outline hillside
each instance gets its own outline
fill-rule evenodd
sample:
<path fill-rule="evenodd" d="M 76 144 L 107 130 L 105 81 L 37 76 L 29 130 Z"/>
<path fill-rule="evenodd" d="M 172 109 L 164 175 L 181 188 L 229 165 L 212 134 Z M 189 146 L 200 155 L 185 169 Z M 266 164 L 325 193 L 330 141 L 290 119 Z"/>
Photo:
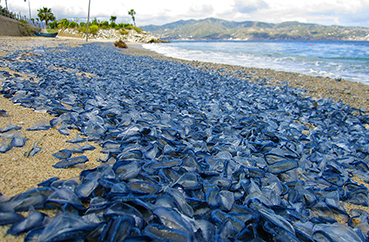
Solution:
<path fill-rule="evenodd" d="M 362 27 L 332 26 L 328 26 L 316 24 L 309 24 L 297 22 L 285 22 L 277 24 L 253 21 L 237 22 L 211 18 L 200 20 L 183 20 L 159 26 L 152 25 L 142 26 L 143 30 L 150 32 L 162 39 L 177 40 L 227 40 L 231 39 L 236 40 L 369 40 L 369 28 Z"/>

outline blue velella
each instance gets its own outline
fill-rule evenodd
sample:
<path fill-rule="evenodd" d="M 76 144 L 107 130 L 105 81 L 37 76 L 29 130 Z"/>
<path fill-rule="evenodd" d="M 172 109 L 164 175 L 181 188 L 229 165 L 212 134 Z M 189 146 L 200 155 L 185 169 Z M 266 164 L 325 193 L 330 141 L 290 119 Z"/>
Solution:
<path fill-rule="evenodd" d="M 53 154 L 59 161 L 54 168 L 72 168 L 78 164 L 87 162 L 89 158 L 80 154 L 95 148 L 87 142 L 93 141 L 102 148 L 101 166 L 82 171 L 79 178 L 61 181 L 56 177 L 42 182 L 37 188 L 0 201 L 0 224 L 16 224 L 9 233 L 16 234 L 28 231 L 26 239 L 36 238 L 40 241 L 75 240 L 104 241 L 133 240 L 213 241 L 217 240 L 262 241 L 282 240 L 289 241 L 339 240 L 354 241 L 367 241 L 369 214 L 360 210 L 346 211 L 342 204 L 347 203 L 369 206 L 369 190 L 352 180 L 353 175 L 366 181 L 369 164 L 369 116 L 359 110 L 329 99 L 312 99 L 302 90 L 292 88 L 287 85 L 275 86 L 267 85 L 269 77 L 252 80 L 250 73 L 238 71 L 245 79 L 236 78 L 236 73 L 223 75 L 213 69 L 202 70 L 193 68 L 188 64 L 126 54 L 117 51 L 107 43 L 92 43 L 72 48 L 65 46 L 56 47 L 65 51 L 49 51 L 41 59 L 32 55 L 26 56 L 31 61 L 13 62 L 9 68 L 36 75 L 39 82 L 7 76 L 0 93 L 23 106 L 46 111 L 55 119 L 38 122 L 30 130 L 58 129 L 60 133 L 67 135 L 72 128 L 81 131 L 74 139 L 69 139 L 70 146 Z M 2 132 L 0 152 L 6 152 L 13 147 L 22 147 L 26 141 L 18 127 L 10 124 Z M 57 216 L 40 221 L 43 215 L 32 211 L 31 207 L 60 209 Z M 7 60 L 15 60 L 20 52 L 7 54 Z M 17 213 L 30 210 L 30 215 L 25 218 Z M 92 78 L 79 73 L 93 73 Z M 60 68 L 49 68 L 50 63 Z M 337 217 L 345 221 L 338 224 Z"/>

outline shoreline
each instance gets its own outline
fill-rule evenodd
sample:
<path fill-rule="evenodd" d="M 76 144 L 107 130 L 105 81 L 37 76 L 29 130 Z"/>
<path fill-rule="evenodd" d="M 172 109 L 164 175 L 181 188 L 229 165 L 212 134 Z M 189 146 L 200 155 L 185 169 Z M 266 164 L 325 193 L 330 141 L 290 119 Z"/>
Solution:
<path fill-rule="evenodd" d="M 102 156 L 100 147 L 96 144 L 90 143 L 98 149 L 85 154 L 90 160 L 86 165 L 71 169 L 56 169 L 51 166 L 58 161 L 51 154 L 69 146 L 65 141 L 74 139 L 78 131 L 72 130 L 70 136 L 63 136 L 55 129 L 44 131 L 25 131 L 37 121 L 44 119 L 50 120 L 54 117 L 46 113 L 38 113 L 28 108 L 13 104 L 10 100 L 0 96 L 0 108 L 8 111 L 13 125 L 22 126 L 22 131 L 28 139 L 25 146 L 20 148 L 14 148 L 1 156 L 0 169 L 5 172 L 0 180 L 0 192 L 9 197 L 37 186 L 38 183 L 55 176 L 62 180 L 77 177 L 82 170 L 94 168 L 102 164 L 95 161 Z M 308 76 L 295 73 L 275 71 L 268 69 L 249 68 L 229 65 L 182 60 L 164 56 L 152 51 L 144 49 L 140 43 L 128 43 L 129 49 L 116 49 L 124 54 L 145 56 L 185 64 L 195 68 L 210 72 L 218 72 L 224 75 L 239 75 L 240 71 L 244 73 L 240 78 L 253 82 L 258 82 L 270 87 L 288 85 L 293 88 L 306 88 L 305 95 L 317 98 L 329 98 L 341 100 L 346 104 L 358 108 L 364 107 L 369 111 L 369 103 L 366 97 L 369 92 L 369 86 L 347 81 L 337 81 L 327 78 Z M 10 52 L 15 49 L 27 50 L 40 48 L 55 47 L 62 45 L 76 46 L 87 43 L 83 40 L 74 38 L 67 38 L 47 39 L 35 37 L 21 37 L 17 38 L 11 37 L 4 38 L 0 36 L 0 57 L 4 56 L 6 52 Z M 22 155 L 31 148 L 37 140 L 46 135 L 39 144 L 43 148 L 37 156 L 27 158 Z M 0 235 L 7 241 L 22 241 L 25 235 L 16 237 L 10 236 L 4 237 L 9 226 L 0 226 Z M 6 127 L 9 122 L 9 118 L 0 117 L 0 128 Z M 0 65 L 0 69 L 21 75 L 24 78 L 29 78 L 26 74 L 9 71 L 9 68 Z M 3 46 L 8 46 L 7 51 L 3 51 Z"/>

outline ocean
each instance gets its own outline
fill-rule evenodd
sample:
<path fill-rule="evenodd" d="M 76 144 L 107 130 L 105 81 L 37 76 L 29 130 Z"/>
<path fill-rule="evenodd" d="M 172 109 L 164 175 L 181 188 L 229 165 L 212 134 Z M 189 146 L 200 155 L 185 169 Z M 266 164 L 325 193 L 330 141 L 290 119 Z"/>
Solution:
<path fill-rule="evenodd" d="M 166 56 L 188 60 L 194 60 L 217 63 L 243 66 L 247 67 L 266 68 L 275 70 L 300 73 L 309 75 L 329 77 L 335 79 L 342 79 L 369 84 L 369 42 L 365 41 L 220 41 L 216 42 L 206 41 L 174 41 L 170 43 L 160 44 L 144 44 L 143 48 L 151 50 Z"/>

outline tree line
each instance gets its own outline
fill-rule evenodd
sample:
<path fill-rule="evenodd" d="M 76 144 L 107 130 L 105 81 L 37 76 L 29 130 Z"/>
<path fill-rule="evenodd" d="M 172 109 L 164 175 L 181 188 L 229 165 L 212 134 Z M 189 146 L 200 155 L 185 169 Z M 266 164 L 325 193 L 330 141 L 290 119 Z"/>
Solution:
<path fill-rule="evenodd" d="M 48 26 L 52 29 L 70 28 L 74 28 L 82 32 L 86 33 L 87 27 L 87 23 L 83 22 L 79 22 L 78 20 L 74 21 L 70 21 L 65 18 L 58 20 L 56 20 L 54 15 L 51 10 L 51 8 L 44 7 L 37 10 L 39 19 L 46 22 L 46 26 Z M 95 18 L 89 23 L 89 32 L 93 34 L 97 34 L 97 32 L 100 28 L 105 29 L 113 28 L 114 29 L 124 31 L 131 29 L 135 29 L 137 32 L 141 32 L 142 30 L 136 26 L 135 20 L 135 16 L 136 12 L 132 8 L 128 13 L 132 18 L 134 25 L 127 23 L 116 23 L 117 16 L 111 16 L 109 21 L 101 21 Z"/>

